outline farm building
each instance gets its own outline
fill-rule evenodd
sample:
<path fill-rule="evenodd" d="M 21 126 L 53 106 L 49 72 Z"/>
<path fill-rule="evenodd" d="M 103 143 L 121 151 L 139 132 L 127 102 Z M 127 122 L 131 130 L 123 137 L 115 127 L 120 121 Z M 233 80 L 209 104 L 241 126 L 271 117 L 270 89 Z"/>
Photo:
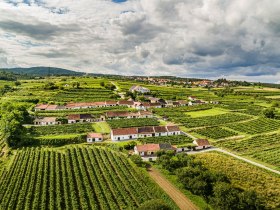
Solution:
<path fill-rule="evenodd" d="M 126 106 L 130 108 L 133 108 L 134 104 L 134 101 L 120 100 L 118 103 L 119 106 Z"/>
<path fill-rule="evenodd" d="M 210 148 L 211 146 L 208 140 L 204 139 L 197 139 L 193 141 L 194 142 L 192 143 L 196 145 L 195 149 L 203 149 Z"/>
<path fill-rule="evenodd" d="M 178 102 L 180 105 L 181 106 L 187 106 L 188 104 L 188 102 L 184 100 L 178 100 Z"/>
<path fill-rule="evenodd" d="M 45 117 L 43 118 L 38 118 L 34 120 L 34 125 L 43 125 L 41 126 L 50 125 L 54 125 L 61 124 L 61 122 L 56 119 L 58 118 L 54 117 Z"/>
<path fill-rule="evenodd" d="M 65 106 L 54 105 L 50 104 L 40 104 L 36 105 L 34 109 L 36 110 L 34 111 L 42 111 L 46 110 L 50 111 L 55 110 L 61 110 L 65 109 Z"/>
<path fill-rule="evenodd" d="M 191 101 L 194 101 L 198 99 L 194 96 L 190 96 L 187 98 Z"/>
<path fill-rule="evenodd" d="M 87 136 L 87 141 L 88 143 L 97 142 L 103 141 L 103 135 L 100 133 L 88 133 Z"/>
<path fill-rule="evenodd" d="M 91 114 L 72 114 L 68 115 L 68 122 L 69 124 L 76 123 L 89 122 L 93 122 L 94 120 L 94 119 Z"/>
<path fill-rule="evenodd" d="M 120 119 L 125 118 L 129 119 L 134 118 L 152 118 L 153 116 L 154 115 L 150 112 L 146 111 L 133 112 L 123 111 L 111 111 L 106 113 L 106 118 L 109 119 Z"/>
<path fill-rule="evenodd" d="M 161 150 L 166 150 L 164 151 L 170 150 L 176 152 L 176 148 L 171 145 L 166 143 L 161 143 L 163 144 L 150 144 L 138 145 L 134 147 L 134 154 L 140 155 L 143 160 L 146 161 L 155 161 L 157 158 L 156 153 Z"/>
<path fill-rule="evenodd" d="M 179 135 L 182 133 L 181 132 L 178 126 L 146 126 L 148 127 L 128 128 L 112 129 L 111 132 L 111 139 L 114 141 L 118 141 L 134 139 L 141 138 L 151 137 L 166 136 Z"/>
<path fill-rule="evenodd" d="M 135 85 L 131 87 L 129 91 L 131 92 L 135 92 L 142 93 L 143 94 L 148 93 L 151 91 L 149 89 L 138 85 Z"/>

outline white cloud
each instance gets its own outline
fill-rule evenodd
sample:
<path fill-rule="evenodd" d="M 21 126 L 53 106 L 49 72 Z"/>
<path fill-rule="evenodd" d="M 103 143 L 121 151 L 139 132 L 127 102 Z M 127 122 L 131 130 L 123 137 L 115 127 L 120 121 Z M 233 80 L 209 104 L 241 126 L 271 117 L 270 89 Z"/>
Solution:
<path fill-rule="evenodd" d="M 56 0 L 0 0 L 0 45 L 4 52 L 0 51 L 0 66 L 4 67 L 21 66 L 55 66 L 89 72 L 110 73 L 129 75 L 135 74 L 216 77 L 220 75 L 227 75 L 232 78 L 244 78 L 260 80 L 266 79 L 272 82 L 280 80 L 280 75 L 278 74 L 280 49 L 280 2 L 268 0 L 199 0 L 195 1 L 187 0 L 129 0 L 123 3 L 114 3 L 109 0 L 66 0 L 62 1 Z"/>

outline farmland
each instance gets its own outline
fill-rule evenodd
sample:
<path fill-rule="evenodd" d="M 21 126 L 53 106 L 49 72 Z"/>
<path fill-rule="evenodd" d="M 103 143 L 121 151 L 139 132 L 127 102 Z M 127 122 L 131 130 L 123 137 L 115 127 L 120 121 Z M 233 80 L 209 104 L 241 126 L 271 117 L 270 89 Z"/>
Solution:
<path fill-rule="evenodd" d="M 109 120 L 108 122 L 109 126 L 113 129 L 118 128 L 137 127 L 150 126 L 155 126 L 159 125 L 159 121 L 158 123 L 157 119 L 151 118 L 140 118 L 138 119 L 121 119 Z"/>
<path fill-rule="evenodd" d="M 222 142 L 218 143 L 219 146 L 238 152 L 241 154 L 251 157 L 269 164 L 275 166 L 279 169 L 280 169 L 280 162 L 279 158 L 280 150 L 280 134 L 278 133 L 273 133 L 271 134 L 265 134 L 259 135 L 246 139 L 238 141 L 230 141 Z"/>
<path fill-rule="evenodd" d="M 259 118 L 257 119 L 241 123 L 238 123 L 229 125 L 227 126 L 234 130 L 250 134 L 255 134 L 267 132 L 277 130 L 280 128 L 280 121 L 276 120 L 269 119 L 263 118 Z"/>
<path fill-rule="evenodd" d="M 280 200 L 280 179 L 278 175 L 274 175 L 260 169 L 247 163 L 237 160 L 232 157 L 223 154 L 217 153 L 205 153 L 203 154 L 199 154 L 195 156 L 195 159 L 201 161 L 205 167 L 215 172 L 219 172 L 227 175 L 235 186 L 240 187 L 244 189 L 249 189 L 254 190 L 263 197 L 266 204 L 267 208 L 275 208 L 279 207 Z"/>
<path fill-rule="evenodd" d="M 218 139 L 225 138 L 238 135 L 238 133 L 218 127 L 208 127 L 210 128 L 205 128 L 194 130 L 194 132 L 206 137 L 214 139 Z"/>
<path fill-rule="evenodd" d="M 53 150 L 34 148 L 25 149 L 18 151 L 10 169 L 4 173 L 0 180 L 1 189 L 0 196 L 0 203 L 1 209 L 66 209 L 113 209 L 134 208 L 139 206 L 144 202 L 153 199 L 160 198 L 172 205 L 170 199 L 149 179 L 145 173 L 138 170 L 120 154 L 103 149 L 79 147 L 71 147 L 62 152 L 58 152 Z"/>
<path fill-rule="evenodd" d="M 14 127 L 21 130 L 11 137 L 17 138 L 17 144 L 8 148 L 4 140 L 0 140 L 0 209 L 136 209 L 148 200 L 161 199 L 176 209 L 176 205 L 150 180 L 145 171 L 145 167 L 135 166 L 130 160 L 135 145 L 148 144 L 169 143 L 173 146 L 195 148 L 193 142 L 195 138 L 208 139 L 211 145 L 227 150 L 280 171 L 279 155 L 280 149 L 280 107 L 277 103 L 279 90 L 238 87 L 233 87 L 233 92 L 220 97 L 219 92 L 227 88 L 217 88 L 189 87 L 177 84 L 169 85 L 155 85 L 130 79 L 123 79 L 106 77 L 80 76 L 67 76 L 54 77 L 50 76 L 44 78 L 28 79 L 20 80 L 20 85 L 15 86 L 13 82 L 3 82 L 0 86 L 9 85 L 13 88 L 1 96 L 0 103 L 0 118 L 12 116 L 20 121 L 22 128 L 12 121 L 12 126 L 6 126 L 6 122 L 1 124 L 2 128 L 9 129 L 6 133 L 13 131 Z M 207 169 L 226 175 L 230 179 L 234 186 L 247 190 L 253 190 L 265 198 L 266 209 L 279 207 L 279 177 L 243 162 L 221 154 L 212 152 L 208 154 L 198 153 L 194 160 L 201 161 Z M 135 96 L 134 100 L 143 102 L 147 102 L 149 97 L 178 101 L 183 100 L 190 102 L 189 96 L 194 96 L 207 102 L 190 106 L 177 105 L 161 108 L 148 108 L 155 118 L 108 119 L 105 113 L 109 111 L 125 111 L 138 112 L 137 106 L 116 106 L 35 111 L 34 107 L 38 104 L 64 105 L 71 102 L 90 102 L 119 101 L 122 94 L 124 100 L 129 99 L 130 95 L 124 92 L 136 83 L 151 90 L 148 96 L 141 94 Z M 112 142 L 110 137 L 111 129 L 137 127 L 158 125 L 174 125 L 190 135 L 181 135 L 141 138 L 126 142 Z M 39 117 L 56 117 L 62 121 L 62 125 L 34 126 L 32 121 Z M 91 114 L 94 122 L 90 122 L 67 124 L 68 114 Z M 104 137 L 104 143 L 87 143 L 86 137 L 88 133 L 99 133 Z M 269 108 L 275 108 L 275 117 L 265 116 L 263 111 Z M 3 115 L 2 111 L 8 106 L 6 101 L 19 107 L 7 108 L 8 112 Z M 179 160 L 171 157 L 171 163 Z M 117 85 L 118 89 L 113 89 L 111 85 Z M 25 110 L 20 117 L 19 112 Z M 193 184 L 198 180 L 194 177 Z M 192 185 L 199 188 L 199 184 Z"/>

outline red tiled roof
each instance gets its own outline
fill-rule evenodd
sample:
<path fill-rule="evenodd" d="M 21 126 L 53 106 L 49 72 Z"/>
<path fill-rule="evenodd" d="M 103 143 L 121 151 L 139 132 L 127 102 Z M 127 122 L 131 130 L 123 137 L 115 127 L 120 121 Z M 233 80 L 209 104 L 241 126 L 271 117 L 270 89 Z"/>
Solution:
<path fill-rule="evenodd" d="M 209 146 L 210 144 L 208 140 L 204 139 L 196 139 L 195 141 L 198 147 L 199 146 Z"/>
<path fill-rule="evenodd" d="M 139 127 L 138 129 L 138 133 L 141 134 L 147 134 L 154 133 L 154 128 L 152 127 Z"/>
<path fill-rule="evenodd" d="M 166 126 L 167 130 L 170 132 L 180 131 L 180 128 L 177 126 Z"/>
<path fill-rule="evenodd" d="M 40 109 L 46 109 L 48 106 L 48 104 L 37 104 L 35 107 L 35 108 Z"/>
<path fill-rule="evenodd" d="M 119 103 L 119 105 L 134 105 L 134 101 L 131 101 L 121 100 L 117 103 Z"/>
<path fill-rule="evenodd" d="M 56 122 L 57 118 L 55 117 L 45 117 L 43 118 L 39 118 L 35 119 L 35 122 Z"/>
<path fill-rule="evenodd" d="M 50 105 L 45 109 L 50 110 L 54 110 L 59 106 L 57 105 Z"/>
<path fill-rule="evenodd" d="M 87 138 L 103 138 L 103 135 L 100 133 L 88 133 L 87 136 Z"/>
<path fill-rule="evenodd" d="M 167 132 L 167 130 L 165 126 L 154 126 L 154 131 L 158 133 Z"/>
<path fill-rule="evenodd" d="M 160 148 L 159 144 L 147 144 L 143 145 L 137 145 L 136 147 L 138 152 L 142 152 L 153 151 L 159 151 L 160 149 Z"/>
<path fill-rule="evenodd" d="M 139 111 L 140 115 L 152 115 L 152 112 L 146 111 L 140 111 L 140 113 Z"/>
<path fill-rule="evenodd" d="M 91 114 L 71 114 L 69 115 L 68 116 L 69 121 L 70 120 L 74 120 L 87 119 L 92 119 L 92 118 Z"/>
<path fill-rule="evenodd" d="M 116 112 L 112 111 L 110 111 L 106 113 L 106 116 L 110 118 L 111 117 L 126 117 L 130 115 L 130 113 L 126 111 L 114 111 Z"/>
<path fill-rule="evenodd" d="M 115 101 L 106 101 L 106 103 L 105 101 L 106 105 L 116 105 L 118 103 Z"/>
<path fill-rule="evenodd" d="M 112 134 L 115 135 L 125 135 L 138 134 L 138 129 L 136 128 L 122 128 L 118 129 L 112 129 Z"/>

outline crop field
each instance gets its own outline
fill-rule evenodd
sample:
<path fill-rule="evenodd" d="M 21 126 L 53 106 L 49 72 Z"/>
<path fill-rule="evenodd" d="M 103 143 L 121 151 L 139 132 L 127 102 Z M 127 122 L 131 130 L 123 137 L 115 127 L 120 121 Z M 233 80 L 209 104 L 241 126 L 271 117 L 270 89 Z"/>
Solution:
<path fill-rule="evenodd" d="M 92 132 L 93 130 L 93 128 L 92 123 L 76 123 L 74 124 L 55 125 L 45 126 L 33 126 L 30 128 L 30 132 L 35 136 L 53 135 L 64 134 L 72 134 L 83 133 Z"/>
<path fill-rule="evenodd" d="M 225 142 L 221 142 L 216 145 L 238 152 L 243 155 L 249 156 L 256 159 L 261 161 L 272 165 L 278 167 L 276 168 L 280 169 L 280 161 L 279 157 L 280 153 L 280 133 L 275 133 L 271 134 L 267 134 L 259 135 L 246 139 L 238 141 L 233 141 L 233 140 Z"/>
<path fill-rule="evenodd" d="M 107 122 L 112 129 L 119 128 L 135 127 L 152 126 L 158 126 L 159 124 L 159 122 L 154 118 L 141 118 L 137 119 L 137 118 L 135 119 L 119 119 L 111 120 L 107 121 Z"/>
<path fill-rule="evenodd" d="M 201 111 L 207 110 L 211 110 L 212 108 L 212 106 L 210 105 L 202 105 L 198 106 L 186 106 L 182 107 L 166 108 L 157 108 L 152 110 L 156 113 L 155 114 L 162 116 L 167 117 L 174 120 L 176 122 L 177 119 L 176 118 L 186 117 L 190 117 L 188 114 L 188 112 Z"/>
<path fill-rule="evenodd" d="M 228 125 L 228 127 L 237 131 L 250 134 L 256 134 L 273 131 L 278 130 L 280 127 L 280 121 L 278 120 L 269 119 L 261 117 L 260 118 L 253 120 L 241 123 L 236 123 Z"/>
<path fill-rule="evenodd" d="M 65 78 L 62 77 L 63 82 L 58 79 L 48 80 L 39 80 L 23 81 L 21 86 L 14 91 L 6 94 L 6 99 L 10 100 L 26 102 L 30 102 L 38 99 L 41 103 L 45 102 L 49 102 L 62 103 L 69 102 L 92 101 L 99 101 L 112 100 L 113 91 L 104 88 L 100 86 L 100 82 L 107 80 L 88 78 L 83 78 L 69 79 L 69 78 L 64 81 Z M 60 87 L 59 89 L 44 89 L 44 86 L 51 81 L 56 85 Z M 71 85 L 79 83 L 79 87 L 78 88 Z"/>
<path fill-rule="evenodd" d="M 0 184 L 1 188 L 0 195 L 0 205 L 1 209 L 105 209 L 110 209 L 114 210 L 119 209 L 127 209 L 136 208 L 144 202 L 152 199 L 161 198 L 176 208 L 170 199 L 142 172 L 138 170 L 122 155 L 102 149 L 93 148 L 72 147 L 62 153 L 51 150 L 35 148 L 24 149 L 18 152 L 9 170 L 5 171 L 0 178 Z"/>
<path fill-rule="evenodd" d="M 197 111 L 189 112 L 186 114 L 193 118 L 197 117 L 212 116 L 223 114 L 225 114 L 229 112 L 226 110 L 221 109 L 217 108 L 214 108 L 205 110 Z"/>
<path fill-rule="evenodd" d="M 193 132 L 197 133 L 203 136 L 217 140 L 218 139 L 226 138 L 228 137 L 237 136 L 238 134 L 239 133 L 235 132 L 219 127 L 207 127 L 209 128 L 205 128 L 194 130 Z"/>
<path fill-rule="evenodd" d="M 77 114 L 84 113 L 97 115 L 95 116 L 98 117 L 108 111 L 128 111 L 132 109 L 124 106 L 115 106 L 113 107 L 101 107 L 85 109 L 78 109 L 80 110 L 75 109 L 61 110 L 56 110 L 48 111 L 50 110 L 44 111 L 36 111 L 37 116 L 46 116 L 63 117 L 67 117 L 68 114 Z"/>
<path fill-rule="evenodd" d="M 223 125 L 227 123 L 237 122 L 247 120 L 251 118 L 250 116 L 238 114 L 228 113 L 229 114 L 224 114 L 212 116 L 199 117 L 195 118 L 183 118 L 179 119 L 179 123 L 180 123 L 188 128 L 201 127 L 208 126 Z"/>
<path fill-rule="evenodd" d="M 274 209 L 279 207 L 280 199 L 280 179 L 278 175 L 272 174 L 257 167 L 241 161 L 227 155 L 219 153 L 214 153 L 203 153 L 195 155 L 195 159 L 202 161 L 204 166 L 212 171 L 222 173 L 229 177 L 231 181 L 235 186 L 248 190 L 255 190 L 258 194 L 264 198 L 265 205 L 269 209 Z"/>
<path fill-rule="evenodd" d="M 139 139 L 142 143 L 170 143 L 172 145 L 185 145 L 192 144 L 193 140 L 193 139 L 187 136 L 180 135 L 178 136 L 167 136 L 155 137 L 151 137 L 147 138 Z"/>

